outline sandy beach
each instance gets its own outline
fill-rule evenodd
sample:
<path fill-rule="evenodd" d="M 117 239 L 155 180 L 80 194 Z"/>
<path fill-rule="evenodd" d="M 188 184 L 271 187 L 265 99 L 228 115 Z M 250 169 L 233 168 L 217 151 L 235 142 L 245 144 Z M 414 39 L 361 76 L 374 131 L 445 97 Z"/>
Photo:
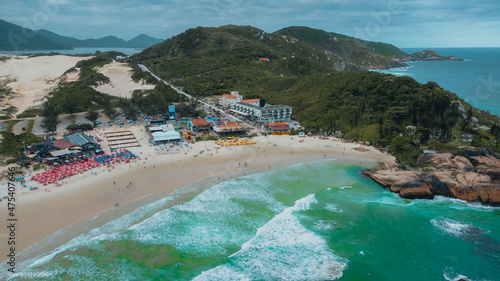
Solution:
<path fill-rule="evenodd" d="M 281 136 L 264 136 L 253 138 L 258 143 L 249 146 L 219 147 L 213 141 L 196 143 L 188 153 L 181 152 L 173 154 L 156 154 L 152 146 L 130 149 L 142 159 L 130 164 L 122 163 L 110 171 L 101 168 L 84 174 L 68 178 L 66 184 L 57 187 L 53 185 L 46 186 L 50 192 L 46 192 L 44 187 L 36 191 L 18 191 L 16 199 L 16 215 L 18 219 L 17 242 L 18 253 L 50 235 L 75 223 L 107 212 L 116 214 L 108 217 L 108 221 L 131 211 L 130 206 L 142 205 L 155 201 L 180 188 L 204 178 L 206 187 L 237 177 L 285 167 L 300 163 L 328 158 L 351 159 L 350 163 L 373 167 L 379 161 L 391 160 L 392 156 L 380 152 L 372 147 L 366 147 L 367 151 L 363 152 L 352 150 L 360 144 L 344 143 L 335 139 L 324 140 L 313 137 L 302 138 L 304 142 L 298 142 L 299 137 Z M 53 241 L 54 245 L 61 244 L 80 234 L 77 231 L 61 240 Z M 43 250 L 38 244 L 29 249 L 31 257 Z M 6 202 L 2 202 L 2 219 L 6 219 Z M 114 207 L 114 203 L 119 203 L 119 207 Z"/>

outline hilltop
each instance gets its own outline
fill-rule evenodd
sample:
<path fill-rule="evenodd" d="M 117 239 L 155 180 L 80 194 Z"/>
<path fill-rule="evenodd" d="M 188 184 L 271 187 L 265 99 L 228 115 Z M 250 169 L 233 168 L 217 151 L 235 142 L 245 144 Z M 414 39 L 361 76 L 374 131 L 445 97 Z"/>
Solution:
<path fill-rule="evenodd" d="M 413 53 L 410 56 L 415 60 L 430 60 L 434 61 L 439 60 L 456 60 L 461 61 L 464 59 L 460 59 L 450 55 L 451 56 L 442 56 L 432 50 L 428 49 L 419 52 Z"/>
<path fill-rule="evenodd" d="M 88 39 L 82 40 L 71 37 L 63 36 L 47 30 L 43 29 L 36 31 L 40 34 L 56 42 L 73 47 L 109 47 L 132 48 L 145 48 L 153 45 L 163 41 L 163 39 L 154 38 L 145 34 L 141 34 L 127 41 L 124 40 L 115 36 L 108 36 L 97 39 Z"/>
<path fill-rule="evenodd" d="M 19 26 L 5 21 L 0 19 L 0 50 L 8 51 L 23 50 L 58 50 L 73 49 L 68 45 L 63 44 L 50 39 L 30 29 Z"/>
<path fill-rule="evenodd" d="M 33 30 L 16 25 L 0 19 L 0 50 L 7 51 L 14 51 L 18 50 L 22 51 L 39 50 L 64 50 L 81 47 L 92 47 L 145 48 L 164 41 L 161 39 L 155 38 L 145 34 L 141 34 L 127 41 L 115 36 L 108 36 L 97 39 L 86 39 L 82 40 L 67 36 L 63 36 L 44 29 L 38 30 Z"/>

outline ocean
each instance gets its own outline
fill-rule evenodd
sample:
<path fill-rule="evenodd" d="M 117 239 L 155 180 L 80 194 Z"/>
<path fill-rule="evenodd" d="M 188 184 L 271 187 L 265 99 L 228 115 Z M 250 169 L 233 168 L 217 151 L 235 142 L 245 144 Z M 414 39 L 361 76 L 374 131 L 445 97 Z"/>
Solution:
<path fill-rule="evenodd" d="M 53 52 L 68 55 L 89 54 L 93 54 L 97 51 L 105 52 L 110 51 L 114 51 L 121 52 L 127 55 L 132 55 L 140 52 L 144 49 L 140 48 L 124 48 L 102 47 L 83 47 L 79 48 L 74 48 L 71 50 L 40 50 L 18 51 L 0 51 L 0 54 L 22 55 L 27 54 L 35 54 L 40 53 L 47 54 Z"/>
<path fill-rule="evenodd" d="M 426 83 L 429 81 L 434 81 L 443 88 L 456 94 L 470 104 L 482 110 L 489 111 L 493 114 L 500 115 L 500 48 L 430 48 L 444 56 L 453 55 L 458 58 L 464 59 L 464 61 L 424 61 L 408 62 L 408 67 L 385 70 L 378 70 L 378 72 L 387 73 L 399 76 L 409 76 L 421 83 Z M 408 53 L 412 53 L 424 50 L 424 48 L 402 48 L 402 50 Z"/>
<path fill-rule="evenodd" d="M 241 177 L 221 183 L 204 190 L 196 190 L 196 183 L 157 201 L 139 208 L 128 214 L 79 236 L 64 245 L 20 264 L 18 272 L 8 280 L 337 280 L 458 280 L 465 277 L 469 280 L 500 280 L 500 209 L 443 197 L 432 200 L 405 200 L 379 186 L 361 173 L 363 167 L 338 160 L 323 160 L 296 165 L 283 169 Z M 176 201 L 178 196 L 195 191 L 188 200 Z M 0 277 L 6 278 L 6 272 L 3 266 Z"/>

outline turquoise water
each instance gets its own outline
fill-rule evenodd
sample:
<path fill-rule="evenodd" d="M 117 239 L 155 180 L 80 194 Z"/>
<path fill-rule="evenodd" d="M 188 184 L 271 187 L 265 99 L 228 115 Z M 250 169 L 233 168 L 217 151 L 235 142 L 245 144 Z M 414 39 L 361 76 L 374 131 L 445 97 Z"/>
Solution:
<path fill-rule="evenodd" d="M 140 208 L 129 214 L 80 236 L 55 250 L 21 264 L 24 269 L 15 275 L 10 280 L 336 280 L 458 280 L 462 275 L 472 280 L 500 280 L 500 209 L 444 198 L 433 200 L 405 200 L 385 190 L 361 174 L 361 167 L 344 165 L 334 160 L 302 164 L 279 170 L 239 178 L 215 185 L 185 202 L 166 208 L 176 197 L 170 196 Z"/>
<path fill-rule="evenodd" d="M 456 94 L 467 102 L 480 109 L 489 111 L 493 114 L 500 115 L 500 48 L 432 48 L 441 55 L 445 56 L 452 55 L 465 60 L 463 61 L 420 61 L 408 63 L 409 67 L 384 70 L 378 72 L 393 74 L 399 76 L 409 76 L 421 83 L 426 83 L 429 81 L 433 81 L 439 84 L 443 88 Z M 423 50 L 422 48 L 416 49 L 401 49 L 409 54 Z"/>

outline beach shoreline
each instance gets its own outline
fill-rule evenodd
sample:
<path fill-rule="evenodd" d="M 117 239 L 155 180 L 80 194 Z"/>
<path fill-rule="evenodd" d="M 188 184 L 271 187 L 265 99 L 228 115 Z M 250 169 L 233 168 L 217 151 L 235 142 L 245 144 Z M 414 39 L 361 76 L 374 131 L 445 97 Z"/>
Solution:
<path fill-rule="evenodd" d="M 143 154 L 140 161 L 128 164 L 122 163 L 109 172 L 98 169 L 94 171 L 97 175 L 88 173 L 67 179 L 67 184 L 59 187 L 49 187 L 50 193 L 39 190 L 18 195 L 17 216 L 18 220 L 17 241 L 17 250 L 19 262 L 46 252 L 69 241 L 79 235 L 133 211 L 137 207 L 145 205 L 165 197 L 169 194 L 195 182 L 203 182 L 199 192 L 218 183 L 242 176 L 269 171 L 311 161 L 333 158 L 348 162 L 352 165 L 375 166 L 380 161 L 392 159 L 390 155 L 382 153 L 372 147 L 368 147 L 368 151 L 360 152 L 352 149 L 360 145 L 330 139 L 326 140 L 309 137 L 302 144 L 288 136 L 270 136 L 256 138 L 257 145 L 215 149 L 215 142 L 201 142 L 196 144 L 199 150 L 203 149 L 204 153 L 194 158 L 193 152 L 161 155 Z M 50 243 L 39 243 L 52 235 L 77 224 L 95 217 L 102 217 L 86 229 L 77 227 Z M 114 207 L 114 203 L 119 203 L 119 207 Z M 145 148 L 139 148 L 142 152 Z"/>

